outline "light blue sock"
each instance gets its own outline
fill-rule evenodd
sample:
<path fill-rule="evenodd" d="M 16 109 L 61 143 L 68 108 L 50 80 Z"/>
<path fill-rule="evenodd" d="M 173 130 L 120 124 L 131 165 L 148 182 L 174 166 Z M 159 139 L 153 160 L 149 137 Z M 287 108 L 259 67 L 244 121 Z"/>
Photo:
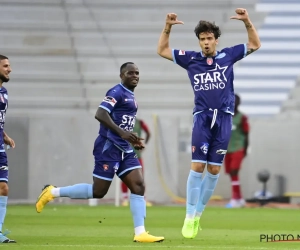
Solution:
<path fill-rule="evenodd" d="M 60 197 L 68 197 L 72 199 L 86 199 L 93 198 L 93 188 L 92 184 L 88 184 L 82 183 L 80 184 L 76 184 L 71 186 L 61 187 L 60 188 Z"/>
<path fill-rule="evenodd" d="M 198 215 L 203 212 L 205 207 L 212 195 L 214 191 L 217 184 L 219 178 L 219 174 L 215 175 L 211 174 L 212 173 L 207 172 L 202 181 L 201 190 L 199 200 L 197 204 L 196 209 L 197 215 Z"/>
<path fill-rule="evenodd" d="M 6 196 L 0 196 L 0 231 L 2 231 L 2 227 L 4 223 L 4 221 L 6 214 L 6 210 L 8 197 Z"/>
<path fill-rule="evenodd" d="M 192 170 L 191 169 L 187 180 L 187 190 L 186 209 L 186 218 L 194 218 L 196 211 L 196 205 L 199 198 L 201 185 L 201 179 L 202 173 L 199 173 Z"/>
<path fill-rule="evenodd" d="M 137 227 L 144 226 L 144 221 L 146 217 L 146 203 L 144 197 L 145 196 L 142 196 L 134 194 L 130 194 L 130 208 L 133 218 L 134 225 L 135 229 Z"/>

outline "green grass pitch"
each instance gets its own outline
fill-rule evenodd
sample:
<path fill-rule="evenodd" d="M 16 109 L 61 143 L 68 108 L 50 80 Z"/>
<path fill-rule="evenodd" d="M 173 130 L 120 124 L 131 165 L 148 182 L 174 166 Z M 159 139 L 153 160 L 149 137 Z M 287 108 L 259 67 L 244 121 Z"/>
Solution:
<path fill-rule="evenodd" d="M 147 209 L 146 229 L 155 235 L 163 235 L 167 239 L 162 243 L 151 243 L 145 244 L 133 242 L 133 225 L 129 208 L 106 206 L 90 207 L 86 205 L 56 205 L 52 204 L 47 206 L 41 214 L 36 213 L 34 205 L 19 206 L 15 205 L 8 206 L 7 215 L 4 228 L 11 230 L 10 238 L 17 240 L 17 244 L 0 245 L 6 249 L 41 250 L 108 249 L 132 250 L 145 249 L 205 249 L 209 250 L 226 249 L 242 250 L 293 249 L 300 249 L 300 242 L 278 242 L 264 243 L 260 242 L 260 234 L 300 234 L 300 218 L 298 210 L 275 209 L 262 208 L 228 209 L 207 207 L 201 219 L 202 230 L 195 239 L 184 239 L 181 234 L 181 229 L 185 213 L 185 207 L 170 207 L 156 206 Z"/>

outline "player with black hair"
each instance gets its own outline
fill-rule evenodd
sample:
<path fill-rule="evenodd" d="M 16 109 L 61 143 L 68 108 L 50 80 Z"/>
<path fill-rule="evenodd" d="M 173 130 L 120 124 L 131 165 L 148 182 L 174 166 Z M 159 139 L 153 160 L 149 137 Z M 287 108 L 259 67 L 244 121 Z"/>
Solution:
<path fill-rule="evenodd" d="M 144 148 L 142 141 L 133 131 L 138 106 L 135 98 L 134 91 L 138 84 L 139 80 L 139 69 L 133 62 L 127 62 L 122 65 L 120 69 L 120 74 L 121 82 L 109 90 L 103 100 L 100 104 L 95 117 L 100 123 L 100 127 L 99 134 L 94 144 L 94 148 L 93 152 L 95 161 L 93 175 L 93 184 L 82 183 L 64 187 L 56 187 L 52 185 L 46 185 L 37 200 L 36 205 L 37 212 L 40 213 L 48 202 L 58 197 L 68 197 L 72 199 L 85 199 L 96 198 L 100 199 L 104 197 L 108 191 L 115 174 L 124 182 L 131 191 L 130 200 L 130 207 L 133 218 L 135 235 L 134 242 L 160 242 L 164 240 L 164 237 L 158 237 L 150 235 L 145 229 L 144 222 L 146 215 L 146 203 L 144 198 L 145 186 L 140 164 L 133 148 L 140 150 Z"/>
<path fill-rule="evenodd" d="M 5 55 L 0 55 L 0 243 L 16 243 L 16 241 L 11 239 L 7 238 L 7 232 L 2 232 L 2 228 L 6 214 L 8 195 L 8 189 L 9 191 L 8 185 L 9 169 L 8 164 L 7 155 L 5 151 L 5 144 L 14 149 L 15 145 L 14 140 L 9 137 L 4 131 L 5 118 L 8 105 L 8 93 L 6 89 L 3 85 L 3 83 L 8 82 L 10 79 L 9 75 L 12 71 L 8 57 L 4 56 Z"/>
<path fill-rule="evenodd" d="M 187 191 L 186 214 L 182 231 L 182 235 L 186 238 L 194 238 L 198 232 L 200 221 L 200 217 L 207 203 L 215 190 L 219 176 L 220 168 L 223 162 L 231 135 L 232 117 L 234 113 L 234 101 L 235 103 L 233 80 L 234 80 L 233 65 L 237 62 L 260 48 L 260 40 L 257 32 L 254 26 L 251 22 L 246 9 L 238 8 L 235 15 L 230 19 L 236 19 L 244 22 L 248 35 L 248 42 L 217 51 L 216 47 L 221 33 L 219 27 L 214 23 L 206 21 L 200 21 L 194 31 L 201 48 L 200 52 L 171 49 L 169 45 L 169 38 L 172 26 L 175 24 L 183 24 L 182 21 L 177 20 L 177 15 L 174 13 L 167 14 L 165 26 L 161 34 L 158 45 L 157 52 L 160 56 L 176 63 L 187 71 L 194 94 L 194 100 L 195 106 L 193 112 L 194 119 L 192 133 L 192 159 L 191 168 L 187 182 Z M 203 178 L 201 177 L 207 164 L 207 172 Z"/>

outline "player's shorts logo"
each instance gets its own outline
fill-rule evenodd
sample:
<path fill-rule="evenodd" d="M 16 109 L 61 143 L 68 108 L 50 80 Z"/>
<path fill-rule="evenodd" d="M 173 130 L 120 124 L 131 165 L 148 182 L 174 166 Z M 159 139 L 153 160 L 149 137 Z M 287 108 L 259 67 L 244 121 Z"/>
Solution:
<path fill-rule="evenodd" d="M 211 58 L 207 58 L 207 63 L 208 65 L 212 65 L 213 63 L 213 59 Z"/>
<path fill-rule="evenodd" d="M 2 166 L 1 165 L 0 170 L 5 170 L 3 171 L 8 170 L 8 166 Z"/>
<path fill-rule="evenodd" d="M 119 167 L 119 163 L 115 163 L 117 164 L 113 167 L 115 172 L 117 172 Z"/>
<path fill-rule="evenodd" d="M 202 143 L 202 146 L 200 148 L 202 152 L 206 155 L 208 153 L 208 149 L 209 145 L 208 143 Z"/>
<path fill-rule="evenodd" d="M 216 151 L 217 154 L 224 155 L 227 153 L 227 150 L 220 149 Z"/>
<path fill-rule="evenodd" d="M 104 171 L 107 171 L 109 169 L 109 165 L 105 164 L 103 166 Z"/>

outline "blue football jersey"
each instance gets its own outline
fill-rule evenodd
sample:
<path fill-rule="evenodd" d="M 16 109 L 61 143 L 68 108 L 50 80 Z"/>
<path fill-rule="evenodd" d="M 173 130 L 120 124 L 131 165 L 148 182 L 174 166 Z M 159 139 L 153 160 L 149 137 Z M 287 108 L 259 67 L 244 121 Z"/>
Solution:
<path fill-rule="evenodd" d="M 8 93 L 6 89 L 7 88 L 2 87 L 1 89 L 0 87 L 0 152 L 5 152 L 5 146 L 3 136 L 4 127 L 5 123 L 5 119 L 6 113 L 8 106 Z"/>
<path fill-rule="evenodd" d="M 203 52 L 187 51 L 172 49 L 174 63 L 175 63 L 187 70 L 188 75 L 194 92 L 194 103 L 195 105 L 193 113 L 209 109 L 216 109 L 233 114 L 234 114 L 234 104 L 235 100 L 234 95 L 234 88 L 233 84 L 234 78 L 233 67 L 234 63 L 245 57 L 247 50 L 246 44 L 241 44 L 231 47 L 225 48 L 212 57 L 204 57 L 202 53 Z"/>
<path fill-rule="evenodd" d="M 114 123 L 124 130 L 132 132 L 135 124 L 136 115 L 138 107 L 135 98 L 134 93 L 128 89 L 121 83 L 112 88 L 107 92 L 105 97 L 101 103 L 99 107 L 100 107 L 108 111 Z M 128 142 L 103 125 L 100 125 L 99 135 L 105 137 L 111 141 L 124 152 L 131 152 L 133 151 L 132 147 L 129 142 Z"/>

